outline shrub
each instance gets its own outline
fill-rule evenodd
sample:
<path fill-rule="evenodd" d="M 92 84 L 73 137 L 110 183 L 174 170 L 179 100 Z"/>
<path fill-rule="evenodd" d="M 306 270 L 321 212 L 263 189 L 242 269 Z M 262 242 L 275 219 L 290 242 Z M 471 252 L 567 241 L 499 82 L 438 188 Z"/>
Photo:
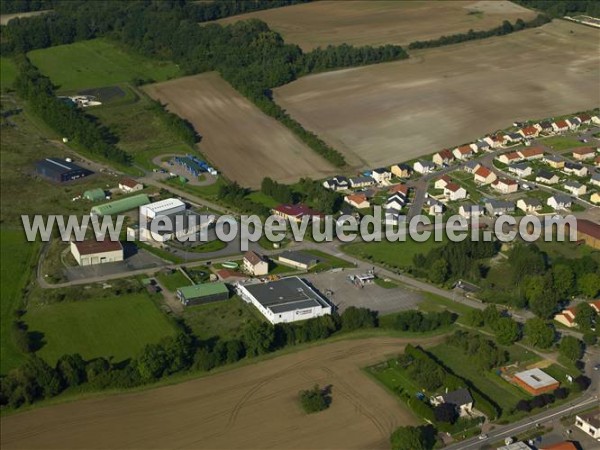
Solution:
<path fill-rule="evenodd" d="M 331 391 L 330 387 L 322 389 L 316 384 L 312 389 L 300 391 L 299 395 L 302 408 L 307 414 L 318 412 L 328 408 L 331 402 Z"/>

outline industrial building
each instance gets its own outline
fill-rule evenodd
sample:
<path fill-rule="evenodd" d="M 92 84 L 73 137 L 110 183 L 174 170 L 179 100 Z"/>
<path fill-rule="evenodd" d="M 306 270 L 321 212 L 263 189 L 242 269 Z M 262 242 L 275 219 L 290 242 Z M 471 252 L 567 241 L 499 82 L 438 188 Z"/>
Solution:
<path fill-rule="evenodd" d="M 228 299 L 230 294 L 229 290 L 224 282 L 215 282 L 213 283 L 209 283 L 199 284 L 178 288 L 176 292 L 177 297 L 183 305 L 187 306 L 208 303 Z"/>
<path fill-rule="evenodd" d="M 68 160 L 56 158 L 47 158 L 37 162 L 35 167 L 36 173 L 54 181 L 61 182 L 67 182 L 91 175 L 93 172 L 87 169 L 81 167 Z"/>
<path fill-rule="evenodd" d="M 94 240 L 87 240 L 79 242 L 73 241 L 71 242 L 70 249 L 73 256 L 79 265 L 86 266 L 114 262 L 123 261 L 124 257 L 123 247 L 119 241 L 113 241 L 106 239 L 102 241 Z"/>
<path fill-rule="evenodd" d="M 532 369 L 517 373 L 514 375 L 513 379 L 515 383 L 532 395 L 537 395 L 555 390 L 559 387 L 559 382 L 555 379 L 540 369 L 537 368 Z"/>
<path fill-rule="evenodd" d="M 313 255 L 304 252 L 296 251 L 285 251 L 278 256 L 278 261 L 283 264 L 298 269 L 303 270 L 307 270 L 315 266 L 319 262 L 318 258 Z"/>
<path fill-rule="evenodd" d="M 135 239 L 150 241 L 151 240 L 162 243 L 166 242 L 175 238 L 181 240 L 189 236 L 192 236 L 200 232 L 202 228 L 207 227 L 214 221 L 214 217 L 205 214 L 201 215 L 190 210 L 184 210 L 180 212 L 171 213 L 166 215 L 162 214 L 151 219 L 146 217 L 147 220 L 140 224 L 127 227 L 127 235 Z M 152 228 L 156 225 L 156 229 Z"/>
<path fill-rule="evenodd" d="M 177 213 L 185 211 L 186 207 L 185 203 L 179 199 L 173 198 L 162 200 L 145 205 L 140 208 L 140 215 L 144 216 L 149 219 L 153 219 L 159 216 L 166 216 Z"/>
<path fill-rule="evenodd" d="M 133 196 L 113 201 L 100 205 L 95 206 L 91 208 L 91 215 L 100 216 L 119 214 L 142 206 L 151 202 L 146 194 L 139 194 Z"/>
<path fill-rule="evenodd" d="M 252 284 L 238 284 L 236 289 L 238 294 L 245 301 L 254 305 L 265 317 L 271 324 L 294 322 L 331 314 L 333 307 L 318 293 L 303 280 L 298 277 L 289 277 L 275 281 Z"/>

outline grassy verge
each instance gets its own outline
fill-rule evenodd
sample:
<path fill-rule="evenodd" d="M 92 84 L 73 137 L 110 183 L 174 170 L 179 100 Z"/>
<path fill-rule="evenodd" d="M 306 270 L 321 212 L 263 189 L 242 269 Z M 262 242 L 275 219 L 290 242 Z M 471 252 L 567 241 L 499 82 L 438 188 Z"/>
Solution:
<path fill-rule="evenodd" d="M 176 270 L 170 273 L 161 272 L 156 277 L 161 284 L 161 285 L 172 292 L 174 292 L 179 288 L 184 286 L 188 286 L 192 283 L 178 270 Z"/>

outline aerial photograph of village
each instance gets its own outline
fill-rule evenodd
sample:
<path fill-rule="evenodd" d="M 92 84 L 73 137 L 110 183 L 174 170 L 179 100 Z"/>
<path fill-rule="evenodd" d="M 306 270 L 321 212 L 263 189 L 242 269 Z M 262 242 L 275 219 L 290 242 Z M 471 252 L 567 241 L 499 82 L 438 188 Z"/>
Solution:
<path fill-rule="evenodd" d="M 0 0 L 0 449 L 5 450 L 195 449 L 200 450 L 600 450 L 600 0 Z"/>

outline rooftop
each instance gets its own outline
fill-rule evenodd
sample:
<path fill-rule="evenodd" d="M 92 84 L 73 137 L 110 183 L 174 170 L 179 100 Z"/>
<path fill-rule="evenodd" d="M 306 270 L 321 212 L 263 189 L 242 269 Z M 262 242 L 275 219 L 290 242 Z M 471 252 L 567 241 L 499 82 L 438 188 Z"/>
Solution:
<path fill-rule="evenodd" d="M 125 178 L 120 181 L 120 184 L 128 187 L 133 188 L 142 183 L 140 183 L 130 178 Z"/>
<path fill-rule="evenodd" d="M 181 287 L 176 290 L 187 299 L 201 297 L 223 293 L 228 293 L 228 289 L 225 283 L 217 282 L 212 283 L 205 283 L 188 286 Z"/>
<path fill-rule="evenodd" d="M 467 388 L 462 388 L 457 390 L 446 393 L 441 396 L 445 403 L 450 403 L 459 406 L 465 405 L 473 402 L 473 398 Z"/>
<path fill-rule="evenodd" d="M 318 212 L 303 204 L 282 204 L 273 209 L 276 211 L 287 216 L 300 217 L 305 216 L 320 216 L 322 215 Z"/>
<path fill-rule="evenodd" d="M 600 428 L 600 409 L 596 409 L 596 410 L 583 414 L 577 416 L 579 417 L 587 422 L 591 425 L 597 428 Z"/>
<path fill-rule="evenodd" d="M 152 211 L 157 214 L 177 207 L 181 207 L 185 208 L 185 203 L 178 199 L 174 198 L 166 199 L 151 203 L 145 206 L 148 210 Z"/>
<path fill-rule="evenodd" d="M 244 258 L 246 260 L 252 265 L 254 266 L 262 262 L 265 262 L 265 258 L 253 251 L 249 251 L 245 253 Z"/>
<path fill-rule="evenodd" d="M 271 310 L 274 314 L 295 310 L 320 306 L 325 307 L 329 306 L 325 300 L 311 288 L 308 284 L 298 277 L 290 277 L 275 281 L 250 285 L 245 285 L 245 287 L 256 300 L 264 307 Z"/>
<path fill-rule="evenodd" d="M 538 368 L 532 369 L 517 373 L 514 376 L 519 379 L 532 388 L 537 389 L 552 385 L 559 382 L 558 381 L 540 369 Z"/>
<path fill-rule="evenodd" d="M 123 250 L 123 248 L 120 241 L 113 241 L 106 239 L 101 241 L 95 240 L 85 240 L 80 242 L 74 241 L 74 245 L 75 245 L 80 255 L 87 255 L 106 252 Z"/>
<path fill-rule="evenodd" d="M 304 252 L 296 251 L 285 251 L 279 255 L 280 258 L 284 258 L 290 260 L 303 264 L 310 265 L 318 262 L 318 258 L 313 255 Z"/>

